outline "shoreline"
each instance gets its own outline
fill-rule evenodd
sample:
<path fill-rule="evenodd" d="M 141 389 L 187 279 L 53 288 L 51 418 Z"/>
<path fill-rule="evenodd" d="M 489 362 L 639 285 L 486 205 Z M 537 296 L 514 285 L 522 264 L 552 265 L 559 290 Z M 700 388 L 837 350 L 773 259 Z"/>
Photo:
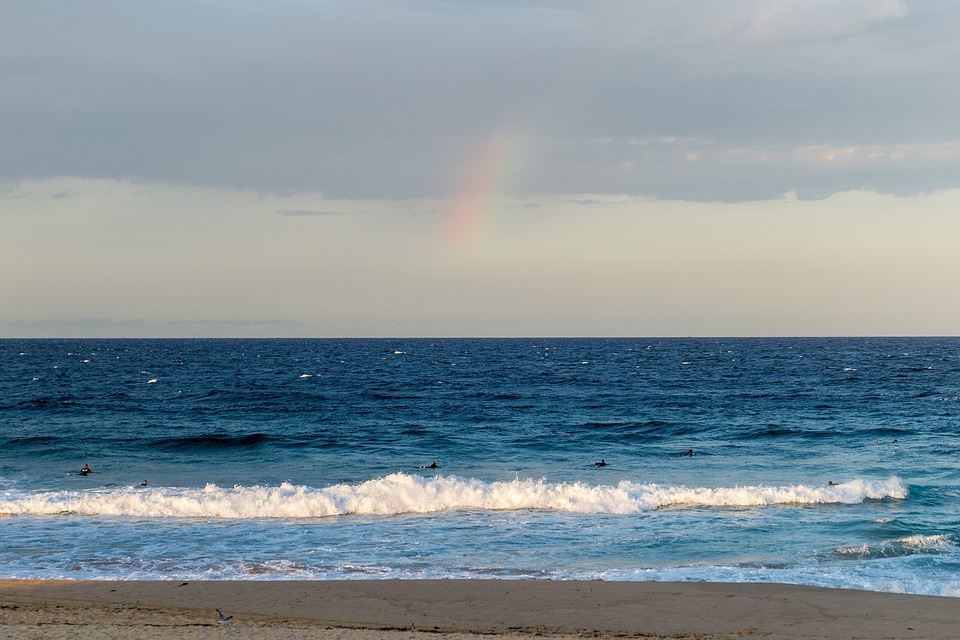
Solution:
<path fill-rule="evenodd" d="M 440 640 L 492 636 L 510 638 L 543 635 L 556 637 L 737 638 L 804 639 L 953 638 L 960 627 L 960 602 L 956 598 L 898 594 L 768 583 L 688 583 L 520 580 L 179 581 L 77 581 L 0 579 L 0 638 L 59 638 L 64 637 L 148 639 L 166 637 L 188 638 L 241 633 L 248 638 L 337 638 L 343 640 L 370 640 L 374 638 Z M 233 617 L 225 624 L 218 624 L 218 608 Z"/>

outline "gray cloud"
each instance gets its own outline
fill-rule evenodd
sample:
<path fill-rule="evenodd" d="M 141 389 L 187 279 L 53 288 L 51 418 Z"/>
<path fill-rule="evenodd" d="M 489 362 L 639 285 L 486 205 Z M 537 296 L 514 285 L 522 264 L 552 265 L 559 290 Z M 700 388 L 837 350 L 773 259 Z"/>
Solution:
<path fill-rule="evenodd" d="M 180 1 L 146 4 L 106 0 L 44 0 L 7 6 L 0 30 L 0 180 L 75 175 L 276 190 L 319 190 L 332 197 L 450 196 L 468 179 L 477 150 L 488 137 L 509 129 L 527 141 L 510 187 L 518 195 L 553 193 L 618 193 L 707 200 L 775 197 L 791 189 L 810 198 L 854 187 L 907 194 L 960 185 L 957 156 L 928 156 L 921 162 L 814 162 L 804 158 L 803 149 L 868 147 L 880 153 L 960 141 L 960 83 L 955 82 L 960 10 L 953 2 L 752 0 L 734 4 L 692 1 L 506 2 L 438 1 L 277 3 Z"/>

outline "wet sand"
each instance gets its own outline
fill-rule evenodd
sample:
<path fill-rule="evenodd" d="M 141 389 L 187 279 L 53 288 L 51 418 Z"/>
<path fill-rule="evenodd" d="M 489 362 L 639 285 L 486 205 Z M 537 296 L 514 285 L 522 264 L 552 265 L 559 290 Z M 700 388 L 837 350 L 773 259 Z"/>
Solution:
<path fill-rule="evenodd" d="M 0 585 L 0 638 L 125 638 L 143 640 L 158 638 L 324 638 L 348 640 L 447 640 L 493 636 L 501 639 L 539 635 L 562 637 L 727 638 L 809 639 L 952 638 L 960 637 L 960 599 L 769 584 L 463 580 L 271 581 L 267 582 L 191 581 L 59 581 L 1 580 Z M 226 624 L 218 624 L 217 608 L 232 616 Z"/>

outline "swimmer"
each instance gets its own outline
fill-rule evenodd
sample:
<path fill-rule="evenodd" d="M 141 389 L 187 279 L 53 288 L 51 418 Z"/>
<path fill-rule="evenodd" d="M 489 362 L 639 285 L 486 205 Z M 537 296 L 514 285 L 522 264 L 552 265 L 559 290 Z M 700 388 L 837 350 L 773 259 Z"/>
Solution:
<path fill-rule="evenodd" d="M 143 480 L 140 484 L 140 486 L 148 486 L 148 482 L 147 480 Z"/>
<path fill-rule="evenodd" d="M 434 469 L 438 468 L 436 461 L 434 461 L 429 465 L 420 465 L 419 469 Z"/>
<path fill-rule="evenodd" d="M 595 463 L 595 468 L 599 468 L 607 466 L 607 464 L 604 459 L 601 459 L 601 461 Z"/>
<path fill-rule="evenodd" d="M 838 486 L 832 481 L 828 481 L 827 485 L 830 486 Z"/>
<path fill-rule="evenodd" d="M 692 449 L 688 449 L 688 451 L 681 455 L 688 457 L 691 457 L 695 455 L 695 453 Z"/>
<path fill-rule="evenodd" d="M 92 472 L 91 471 L 91 470 L 87 464 L 84 464 L 80 472 L 81 475 L 85 476 Z"/>

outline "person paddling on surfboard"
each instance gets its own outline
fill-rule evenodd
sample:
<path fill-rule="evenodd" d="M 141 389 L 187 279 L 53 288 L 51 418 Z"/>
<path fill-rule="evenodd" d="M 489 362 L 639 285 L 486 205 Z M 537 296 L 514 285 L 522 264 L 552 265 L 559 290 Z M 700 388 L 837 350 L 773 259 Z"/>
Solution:
<path fill-rule="evenodd" d="M 607 466 L 608 462 L 607 464 L 604 459 L 601 459 L 601 461 L 595 463 L 595 468 L 599 468 Z"/>
<path fill-rule="evenodd" d="M 90 468 L 89 468 L 88 464 L 84 464 L 80 472 L 81 475 L 85 476 L 92 472 Z"/>
<path fill-rule="evenodd" d="M 419 469 L 433 469 L 438 468 L 436 461 L 434 461 L 429 465 L 420 465 Z"/>

